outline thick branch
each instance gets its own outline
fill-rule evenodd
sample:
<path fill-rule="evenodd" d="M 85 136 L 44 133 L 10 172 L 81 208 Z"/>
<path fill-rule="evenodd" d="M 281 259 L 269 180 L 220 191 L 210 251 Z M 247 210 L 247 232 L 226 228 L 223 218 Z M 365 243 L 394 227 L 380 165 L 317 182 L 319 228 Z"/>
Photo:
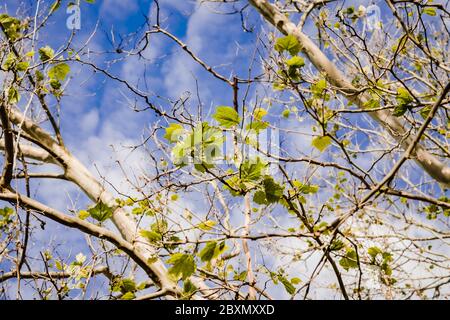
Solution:
<path fill-rule="evenodd" d="M 152 279 L 156 283 L 166 290 L 169 290 L 176 295 L 176 287 L 171 283 L 167 286 L 168 283 L 158 277 L 158 270 L 155 272 L 153 264 L 149 263 L 147 258 L 139 248 L 134 247 L 131 243 L 125 240 L 111 231 L 75 217 L 69 216 L 62 213 L 39 202 L 25 196 L 5 190 L 0 195 L 0 200 L 10 201 L 21 206 L 35 211 L 61 224 L 71 228 L 75 228 L 87 234 L 106 240 L 114 245 L 119 249 L 122 250 L 141 267 Z"/>

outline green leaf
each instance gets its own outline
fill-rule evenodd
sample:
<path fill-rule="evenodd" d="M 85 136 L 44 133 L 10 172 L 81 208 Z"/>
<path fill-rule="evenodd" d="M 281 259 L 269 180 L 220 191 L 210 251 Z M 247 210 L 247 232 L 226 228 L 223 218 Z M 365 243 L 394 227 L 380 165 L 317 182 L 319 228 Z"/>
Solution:
<path fill-rule="evenodd" d="M 286 61 L 286 63 L 289 67 L 294 68 L 300 68 L 304 66 L 305 64 L 304 59 L 302 57 L 298 56 L 295 56 Z"/>
<path fill-rule="evenodd" d="M 12 52 L 8 54 L 2 67 L 3 69 L 7 71 L 12 70 L 14 65 L 16 61 L 16 57 L 14 53 L 12 53 Z"/>
<path fill-rule="evenodd" d="M 399 104 L 398 105 L 394 107 L 393 114 L 394 116 L 399 117 L 404 115 L 408 109 L 408 107 L 407 105 Z"/>
<path fill-rule="evenodd" d="M 49 60 L 53 58 L 54 56 L 54 51 L 51 47 L 47 46 L 46 46 L 39 49 L 39 53 L 41 61 L 44 62 Z"/>
<path fill-rule="evenodd" d="M 218 121 L 219 125 L 228 128 L 232 127 L 239 124 L 240 122 L 240 118 L 238 114 L 234 108 L 227 106 L 221 106 L 217 107 L 216 112 L 212 117 L 216 120 Z"/>
<path fill-rule="evenodd" d="M 119 298 L 122 300 L 132 300 L 136 297 L 134 293 L 130 292 L 128 292 L 124 294 Z"/>
<path fill-rule="evenodd" d="M 273 178 L 269 176 L 265 176 L 267 177 L 263 180 L 263 184 L 265 192 L 265 197 L 268 203 L 275 203 L 279 201 L 282 197 L 284 188 L 282 186 L 275 182 Z"/>
<path fill-rule="evenodd" d="M 430 106 L 426 106 L 420 109 L 419 113 L 424 120 L 427 118 L 430 112 L 432 107 Z"/>
<path fill-rule="evenodd" d="M 216 222 L 211 220 L 207 220 L 207 221 L 201 223 L 197 225 L 197 228 L 204 231 L 209 231 L 218 223 Z"/>
<path fill-rule="evenodd" d="M 255 162 L 255 159 L 252 160 L 248 159 L 241 164 L 240 169 L 240 176 L 241 180 L 246 181 L 256 181 L 260 179 L 264 170 L 266 169 L 267 164 L 261 161 L 262 160 L 258 157 L 257 157 Z"/>
<path fill-rule="evenodd" d="M 357 255 L 355 250 L 347 250 L 346 255 L 342 258 L 340 259 L 339 264 L 347 271 L 352 268 L 358 268 Z"/>
<path fill-rule="evenodd" d="M 329 136 L 318 136 L 320 137 L 315 137 L 312 141 L 312 146 L 319 150 L 320 152 L 324 152 L 331 144 L 332 140 Z"/>
<path fill-rule="evenodd" d="M 179 141 L 179 137 L 183 134 L 184 130 L 182 125 L 175 123 L 171 123 L 168 128 L 165 129 L 165 133 L 164 138 L 170 142 L 170 143 L 174 143 Z"/>
<path fill-rule="evenodd" d="M 225 242 L 223 241 L 218 244 L 217 242 L 213 241 L 207 243 L 205 247 L 200 251 L 199 255 L 200 259 L 204 262 L 208 262 L 216 258 L 226 250 Z"/>
<path fill-rule="evenodd" d="M 393 115 L 398 117 L 404 115 L 408 109 L 409 104 L 414 101 L 414 98 L 410 95 L 409 91 L 402 87 L 399 87 L 397 91 L 397 95 L 396 99 L 398 103 L 398 105 L 394 108 Z"/>
<path fill-rule="evenodd" d="M 149 239 L 147 240 L 152 243 L 163 240 L 162 239 L 162 235 L 160 233 L 153 231 L 145 230 L 141 230 L 140 233 L 140 235 L 147 239 Z"/>
<path fill-rule="evenodd" d="M 344 243 L 340 240 L 335 240 L 331 243 L 330 247 L 330 251 L 338 251 L 344 248 Z"/>
<path fill-rule="evenodd" d="M 55 266 L 57 270 L 63 271 L 64 269 L 64 268 L 63 264 L 59 261 L 57 261 L 59 260 L 55 261 Z"/>
<path fill-rule="evenodd" d="M 292 295 L 294 294 L 296 290 L 294 286 L 288 279 L 281 275 L 278 275 L 278 280 L 282 283 L 286 290 L 290 295 Z"/>
<path fill-rule="evenodd" d="M 93 4 L 95 3 L 95 0 L 83 0 L 88 3 Z"/>
<path fill-rule="evenodd" d="M 168 230 L 168 224 L 166 220 L 162 219 L 158 219 L 156 222 L 151 225 L 151 230 L 160 234 L 163 234 L 167 232 Z"/>
<path fill-rule="evenodd" d="M 61 0 L 56 0 L 52 5 L 50 8 L 50 13 L 52 13 L 59 9 L 61 4 Z"/>
<path fill-rule="evenodd" d="M 16 69 L 19 71 L 23 72 L 27 70 L 29 66 L 29 62 L 25 61 L 17 63 Z"/>
<path fill-rule="evenodd" d="M 304 184 L 297 180 L 294 180 L 293 183 L 297 191 L 298 192 L 304 194 L 313 194 L 318 192 L 319 188 L 319 186 L 315 185 Z"/>
<path fill-rule="evenodd" d="M 299 284 L 301 283 L 301 279 L 299 278 L 295 277 L 291 279 L 291 283 L 295 285 Z"/>
<path fill-rule="evenodd" d="M 20 37 L 21 25 L 21 21 L 18 19 L 10 16 L 6 14 L 1 14 L 0 17 L 0 24 L 2 27 L 6 35 L 10 40 L 14 41 Z"/>
<path fill-rule="evenodd" d="M 51 79 L 49 83 L 52 89 L 53 89 L 57 91 L 62 88 L 61 87 L 62 85 L 60 81 L 56 79 Z"/>
<path fill-rule="evenodd" d="M 255 108 L 253 114 L 254 118 L 258 120 L 262 120 L 262 118 L 268 114 L 268 111 L 266 109 L 262 108 Z"/>
<path fill-rule="evenodd" d="M 381 107 L 380 106 L 380 102 L 379 98 L 372 98 L 365 102 L 363 106 L 365 108 L 372 109 Z"/>
<path fill-rule="evenodd" d="M 206 169 L 210 169 L 215 167 L 214 166 L 213 164 L 208 164 L 204 162 L 200 164 L 194 164 L 194 168 L 198 171 L 202 173 L 205 173 L 206 171 Z"/>
<path fill-rule="evenodd" d="M 290 111 L 289 109 L 285 109 L 282 113 L 282 115 L 284 118 L 288 118 L 290 115 Z"/>
<path fill-rule="evenodd" d="M 233 278 L 234 280 L 239 281 L 245 281 L 247 277 L 247 271 L 243 271 L 238 274 L 235 274 Z"/>
<path fill-rule="evenodd" d="M 87 210 L 92 218 L 100 222 L 106 221 L 108 219 L 112 216 L 113 212 L 112 208 L 109 207 L 101 202 L 99 202 L 94 206 L 90 208 Z"/>
<path fill-rule="evenodd" d="M 51 79 L 55 79 L 60 81 L 64 81 L 66 77 L 70 72 L 70 67 L 68 64 L 64 63 L 61 63 L 54 66 L 49 70 L 48 75 Z"/>
<path fill-rule="evenodd" d="M 136 284 L 132 279 L 126 278 L 121 280 L 121 290 L 123 293 L 130 292 L 134 292 L 138 289 L 136 289 Z"/>
<path fill-rule="evenodd" d="M 426 7 L 423 9 L 423 13 L 431 16 L 436 16 L 436 9 L 433 7 Z"/>
<path fill-rule="evenodd" d="M 185 280 L 187 281 L 184 281 L 183 291 L 183 295 L 188 298 L 193 295 L 196 291 L 197 289 L 195 285 L 189 280 Z"/>
<path fill-rule="evenodd" d="M 20 100 L 21 97 L 17 89 L 13 87 L 10 87 L 8 91 L 8 103 L 13 104 L 17 104 Z"/>
<path fill-rule="evenodd" d="M 371 259 L 375 259 L 375 258 L 378 254 L 382 254 L 382 250 L 377 247 L 370 247 L 368 250 L 368 254 L 373 258 Z"/>
<path fill-rule="evenodd" d="M 327 86 L 327 81 L 324 79 L 322 79 L 311 85 L 311 90 L 314 96 L 317 97 L 321 97 L 323 93 Z"/>
<path fill-rule="evenodd" d="M 169 269 L 169 273 L 177 277 L 180 277 L 184 280 L 191 276 L 196 271 L 196 265 L 193 256 L 188 254 L 179 253 L 175 253 L 166 261 L 173 266 Z"/>
<path fill-rule="evenodd" d="M 266 197 L 266 193 L 264 191 L 260 190 L 256 191 L 253 197 L 253 201 L 257 204 L 261 205 L 265 205 L 268 204 Z"/>
<path fill-rule="evenodd" d="M 37 69 L 35 73 L 37 81 L 39 82 L 44 80 L 44 75 L 38 70 Z"/>
<path fill-rule="evenodd" d="M 269 126 L 269 123 L 266 121 L 253 121 L 247 125 L 246 128 L 248 130 L 254 130 L 258 132 L 265 129 Z"/>
<path fill-rule="evenodd" d="M 78 218 L 82 220 L 83 220 L 87 219 L 90 215 L 88 211 L 84 210 L 80 210 L 78 214 Z"/>
<path fill-rule="evenodd" d="M 290 35 L 283 37 L 276 40 L 275 46 L 275 50 L 279 52 L 287 51 L 293 56 L 297 55 L 301 49 L 301 46 L 297 39 L 294 35 Z"/>
<path fill-rule="evenodd" d="M 3 209 L 0 209 L 0 229 L 4 227 L 13 221 L 11 218 L 11 217 L 15 212 L 14 210 L 8 207 L 4 207 Z"/>

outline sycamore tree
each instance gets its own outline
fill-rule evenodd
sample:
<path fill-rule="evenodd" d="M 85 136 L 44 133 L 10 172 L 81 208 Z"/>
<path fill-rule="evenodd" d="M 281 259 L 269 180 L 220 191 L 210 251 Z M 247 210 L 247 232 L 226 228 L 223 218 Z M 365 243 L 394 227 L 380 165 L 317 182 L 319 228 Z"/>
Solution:
<path fill-rule="evenodd" d="M 0 181 L 0 299 L 371 299 L 448 298 L 450 281 L 449 244 L 450 187 L 449 142 L 450 9 L 447 1 L 415 0 L 357 1 L 325 0 L 270 0 L 129 1 L 36 1 L 8 1 L 0 6 L 1 126 L 2 175 Z M 113 143 L 94 136 L 96 131 L 82 132 L 92 122 L 91 111 L 98 113 L 93 126 L 109 126 Z M 127 10 L 135 10 L 127 22 L 119 15 Z M 103 22 L 115 16 L 114 27 Z M 110 114 L 117 115 L 115 123 L 108 124 Z M 126 31 L 119 31 L 119 23 L 128 24 Z"/>

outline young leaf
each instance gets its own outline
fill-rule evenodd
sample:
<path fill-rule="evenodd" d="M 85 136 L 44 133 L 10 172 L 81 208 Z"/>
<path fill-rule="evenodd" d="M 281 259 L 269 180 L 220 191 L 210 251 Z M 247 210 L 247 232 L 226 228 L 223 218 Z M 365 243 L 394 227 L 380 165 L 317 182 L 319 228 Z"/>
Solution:
<path fill-rule="evenodd" d="M 18 19 L 10 16 L 6 14 L 0 14 L 0 24 L 3 30 L 7 37 L 8 38 L 12 41 L 14 41 L 20 37 L 21 25 L 21 21 Z"/>
<path fill-rule="evenodd" d="M 111 217 L 113 212 L 111 208 L 101 202 L 99 202 L 94 206 L 90 208 L 87 210 L 92 218 L 100 222 L 102 222 L 110 218 Z"/>
<path fill-rule="evenodd" d="M 355 250 L 348 250 L 346 254 L 343 258 L 340 259 L 339 264 L 347 271 L 352 268 L 357 268 L 358 266 L 357 259 L 357 255 Z"/>
<path fill-rule="evenodd" d="M 17 63 L 16 67 L 17 71 L 19 71 L 23 72 L 27 70 L 29 66 L 29 62 L 25 61 L 24 61 Z"/>
<path fill-rule="evenodd" d="M 187 298 L 188 298 L 194 294 L 197 289 L 196 287 L 191 281 L 187 280 L 188 281 L 184 281 L 183 291 L 183 295 Z"/>
<path fill-rule="evenodd" d="M 170 142 L 170 143 L 174 143 L 179 141 L 179 136 L 183 134 L 184 130 L 182 125 L 174 123 L 172 123 L 165 129 L 165 133 L 164 138 Z"/>
<path fill-rule="evenodd" d="M 427 118 L 431 110 L 431 106 L 426 106 L 420 109 L 419 113 L 424 120 Z"/>
<path fill-rule="evenodd" d="M 162 235 L 160 233 L 153 231 L 145 230 L 141 230 L 140 233 L 141 236 L 147 239 L 149 239 L 147 240 L 152 243 L 163 240 L 162 239 Z"/>
<path fill-rule="evenodd" d="M 404 88 L 400 87 L 397 91 L 397 95 L 396 99 L 398 103 L 398 105 L 394 108 L 393 115 L 398 117 L 404 115 L 408 109 L 409 104 L 415 99 L 410 95 L 409 91 Z"/>
<path fill-rule="evenodd" d="M 207 243 L 205 247 L 200 251 L 199 255 L 200 259 L 204 262 L 208 262 L 215 258 L 216 258 L 226 250 L 225 242 L 218 243 L 214 241 L 212 241 Z"/>
<path fill-rule="evenodd" d="M 324 79 L 322 79 L 311 85 L 311 90 L 314 96 L 317 97 L 322 97 L 322 95 L 327 86 L 327 81 Z"/>
<path fill-rule="evenodd" d="M 50 13 L 52 13 L 59 9 L 59 8 L 61 4 L 61 0 L 56 0 L 52 5 L 50 8 Z"/>
<path fill-rule="evenodd" d="M 255 108 L 253 115 L 255 119 L 260 120 L 268 113 L 266 109 L 260 108 Z"/>
<path fill-rule="evenodd" d="M 249 160 L 249 159 L 243 162 L 240 167 L 240 177 L 242 181 L 256 181 L 260 179 L 262 175 L 262 174 L 266 167 L 266 163 L 263 163 L 259 157 L 255 159 L 257 160 Z"/>
<path fill-rule="evenodd" d="M 55 79 L 60 81 L 64 81 L 66 77 L 69 73 L 70 72 L 70 68 L 68 64 L 64 63 L 61 63 L 54 66 L 49 70 L 48 75 L 51 79 Z"/>
<path fill-rule="evenodd" d="M 221 106 L 217 107 L 216 112 L 213 116 L 213 118 L 219 122 L 219 125 L 228 128 L 230 128 L 240 123 L 240 118 L 238 114 L 234 109 L 234 108 L 226 106 Z"/>
<path fill-rule="evenodd" d="M 255 130 L 257 133 L 258 131 L 266 129 L 269 125 L 270 124 L 266 121 L 262 121 L 256 120 L 258 121 L 253 121 L 246 126 L 246 129 L 249 130 Z"/>
<path fill-rule="evenodd" d="M 12 70 L 14 65 L 16 61 L 16 57 L 14 53 L 12 53 L 12 52 L 8 54 L 2 67 L 3 69 L 7 71 Z"/>
<path fill-rule="evenodd" d="M 279 201 L 283 195 L 283 190 L 284 190 L 283 186 L 277 184 L 271 176 L 265 176 L 267 177 L 263 180 L 263 184 L 265 192 L 265 197 L 268 203 L 275 203 Z"/>
<path fill-rule="evenodd" d="M 20 101 L 20 97 L 21 97 L 17 89 L 13 87 L 10 87 L 8 93 L 8 103 L 12 104 L 16 104 Z"/>
<path fill-rule="evenodd" d="M 193 256 L 188 254 L 179 253 L 175 253 L 166 261 L 173 266 L 169 269 L 169 273 L 177 277 L 182 276 L 180 277 L 184 280 L 191 276 L 196 271 L 196 265 Z"/>
<path fill-rule="evenodd" d="M 297 39 L 294 35 L 290 35 L 280 38 L 278 38 L 275 44 L 275 50 L 279 52 L 287 51 L 293 56 L 297 55 L 301 49 L 301 45 L 299 43 Z"/>
<path fill-rule="evenodd" d="M 53 58 L 54 56 L 54 51 L 51 47 L 47 46 L 46 46 L 39 49 L 39 53 L 41 61 L 44 62 L 49 60 Z"/>
<path fill-rule="evenodd" d="M 217 222 L 210 220 L 206 220 L 208 221 L 203 222 L 196 226 L 201 230 L 206 231 L 207 231 L 211 230 L 217 223 Z"/>
<path fill-rule="evenodd" d="M 123 300 L 132 300 L 136 297 L 134 293 L 130 292 L 127 292 L 121 296 L 120 299 Z"/>
<path fill-rule="evenodd" d="M 317 193 L 318 189 L 319 191 L 319 186 L 315 185 L 304 184 L 297 180 L 294 180 L 293 183 L 298 192 L 304 194 L 312 194 Z"/>
<path fill-rule="evenodd" d="M 398 104 L 398 105 L 394 107 L 393 114 L 394 116 L 399 117 L 404 115 L 408 109 L 408 106 L 404 104 Z"/>
<path fill-rule="evenodd" d="M 288 279 L 281 275 L 278 275 L 278 280 L 282 283 L 286 290 L 290 295 L 292 295 L 294 294 L 296 290 L 294 286 Z"/>
<path fill-rule="evenodd" d="M 318 136 L 320 137 L 315 137 L 312 141 L 312 146 L 316 148 L 321 152 L 323 152 L 331 145 L 332 139 L 328 136 Z"/>
<path fill-rule="evenodd" d="M 84 220 L 88 218 L 89 216 L 89 212 L 85 210 L 81 210 L 80 212 L 79 210 L 78 217 L 79 219 Z"/>
<path fill-rule="evenodd" d="M 253 201 L 257 204 L 261 205 L 265 205 L 269 203 L 268 202 L 266 198 L 266 193 L 264 191 L 260 190 L 259 190 L 257 191 L 256 191 L 253 197 Z"/>
<path fill-rule="evenodd" d="M 296 68 L 300 68 L 304 66 L 305 64 L 304 59 L 302 57 L 298 56 L 295 56 L 290 59 L 286 61 L 286 63 L 289 67 Z"/>
<path fill-rule="evenodd" d="M 243 271 L 238 274 L 235 274 L 233 277 L 234 280 L 239 281 L 245 281 L 245 280 L 247 277 L 247 271 Z"/>
<path fill-rule="evenodd" d="M 370 247 L 368 250 L 368 254 L 373 258 L 371 259 L 375 259 L 378 254 L 382 254 L 382 250 L 377 247 Z"/>
<path fill-rule="evenodd" d="M 423 9 L 423 13 L 431 16 L 436 16 L 436 11 L 434 7 L 426 7 Z"/>
<path fill-rule="evenodd" d="M 135 282 L 131 279 L 127 278 L 123 279 L 122 278 L 120 286 L 121 288 L 121 292 L 125 293 L 130 292 L 134 292 L 138 289 L 135 288 L 137 287 Z"/>

